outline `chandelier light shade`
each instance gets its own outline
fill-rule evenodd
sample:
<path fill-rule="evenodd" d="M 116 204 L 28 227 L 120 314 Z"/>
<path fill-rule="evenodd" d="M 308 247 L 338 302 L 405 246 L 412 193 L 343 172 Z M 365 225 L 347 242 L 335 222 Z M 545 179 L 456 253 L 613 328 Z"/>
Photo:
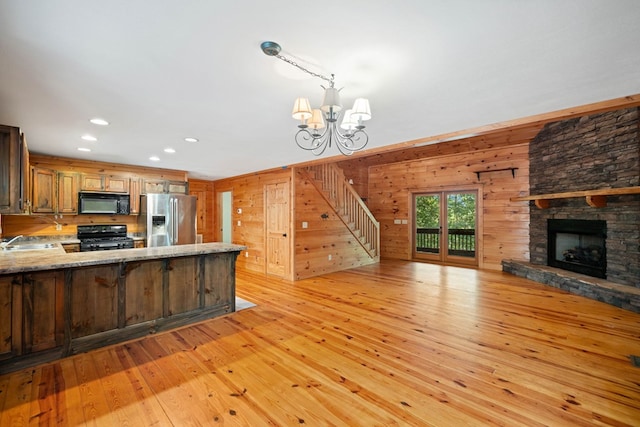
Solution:
<path fill-rule="evenodd" d="M 310 104 L 307 98 L 297 98 L 294 104 L 292 115 L 294 119 L 303 121 L 312 117 L 312 112 Z"/>
<path fill-rule="evenodd" d="M 364 149 L 368 142 L 369 137 L 365 131 L 364 121 L 371 119 L 371 112 L 369 101 L 364 98 L 357 98 L 352 108 L 344 111 L 340 96 L 340 89 L 334 88 L 334 77 L 332 73 L 330 78 L 310 71 L 291 60 L 280 54 L 281 48 L 277 43 L 270 41 L 261 43 L 261 49 L 266 55 L 275 57 L 315 77 L 321 78 L 329 83 L 328 87 L 320 86 L 325 90 L 322 105 L 313 110 L 307 98 L 296 98 L 292 112 L 292 117 L 300 122 L 298 131 L 295 136 L 295 141 L 300 148 L 310 151 L 315 155 L 322 155 L 326 149 L 334 144 L 343 155 L 350 155 L 357 151 Z M 338 127 L 338 123 L 342 114 L 342 120 Z"/>

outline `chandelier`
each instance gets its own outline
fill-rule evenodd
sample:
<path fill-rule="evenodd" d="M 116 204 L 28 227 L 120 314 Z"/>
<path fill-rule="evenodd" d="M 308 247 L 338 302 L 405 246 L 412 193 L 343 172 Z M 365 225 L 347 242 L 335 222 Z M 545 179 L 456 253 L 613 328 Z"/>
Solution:
<path fill-rule="evenodd" d="M 339 93 L 341 89 L 335 89 L 334 84 L 334 74 L 328 77 L 312 72 L 280 54 L 281 48 L 276 42 L 266 41 L 261 44 L 261 49 L 266 55 L 275 57 L 293 66 L 310 75 L 328 81 L 328 87 L 321 86 L 325 91 L 322 104 L 319 109 L 312 109 L 308 98 L 296 98 L 291 116 L 296 120 L 300 120 L 299 129 L 295 136 L 295 141 L 300 148 L 310 151 L 317 156 L 322 155 L 326 149 L 334 144 L 343 155 L 350 155 L 357 151 L 362 150 L 368 143 L 368 137 L 363 122 L 372 118 L 368 100 L 363 98 L 357 98 L 354 103 L 353 108 L 343 111 Z M 342 119 L 338 129 L 338 122 L 342 115 Z"/>

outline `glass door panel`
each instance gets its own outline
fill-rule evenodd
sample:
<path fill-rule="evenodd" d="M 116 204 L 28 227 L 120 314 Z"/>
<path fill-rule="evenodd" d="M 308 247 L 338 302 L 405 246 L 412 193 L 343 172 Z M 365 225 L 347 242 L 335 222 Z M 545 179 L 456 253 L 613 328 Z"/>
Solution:
<path fill-rule="evenodd" d="M 447 225 L 446 229 L 448 246 L 447 251 L 447 256 L 457 256 L 469 258 L 475 258 L 476 254 L 476 214 L 477 210 L 476 205 L 476 192 L 471 193 L 448 193 L 446 209 L 447 215 Z"/>
<path fill-rule="evenodd" d="M 413 199 L 414 212 L 413 231 L 413 258 L 444 263 L 477 265 L 476 241 L 477 215 L 477 191 L 448 191 L 446 192 L 414 194 Z"/>
<path fill-rule="evenodd" d="M 414 196 L 414 221 L 415 225 L 414 242 L 414 256 L 418 254 L 428 258 L 440 258 L 441 250 L 441 234 L 442 228 L 441 217 L 441 194 L 425 194 Z"/>

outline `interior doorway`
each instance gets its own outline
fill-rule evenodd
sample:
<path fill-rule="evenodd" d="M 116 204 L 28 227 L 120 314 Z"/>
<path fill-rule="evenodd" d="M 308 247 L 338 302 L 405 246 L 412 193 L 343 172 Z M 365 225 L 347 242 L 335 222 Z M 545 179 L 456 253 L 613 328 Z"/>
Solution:
<path fill-rule="evenodd" d="M 413 193 L 413 239 L 412 243 L 414 259 L 431 261 L 446 264 L 478 265 L 477 243 L 478 213 L 478 191 L 474 190 L 454 191 L 449 191 Z"/>
<path fill-rule="evenodd" d="M 266 270 L 267 274 L 273 275 L 285 278 L 290 277 L 290 243 L 291 241 L 289 228 L 290 226 L 290 200 L 289 181 L 265 185 L 265 209 L 266 231 Z"/>
<path fill-rule="evenodd" d="M 226 191 L 219 193 L 220 219 L 221 228 L 220 229 L 220 241 L 227 243 L 232 243 L 232 216 L 233 210 L 232 195 L 232 191 Z"/>

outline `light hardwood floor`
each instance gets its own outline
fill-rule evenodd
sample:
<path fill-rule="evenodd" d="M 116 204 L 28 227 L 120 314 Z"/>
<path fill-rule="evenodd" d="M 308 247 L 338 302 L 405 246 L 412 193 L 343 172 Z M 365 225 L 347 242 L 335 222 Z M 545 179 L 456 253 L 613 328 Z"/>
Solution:
<path fill-rule="evenodd" d="M 468 425 L 541 426 L 640 425 L 640 369 L 631 364 L 629 355 L 640 355 L 640 315 L 501 273 L 406 262 L 386 261 L 374 265 L 292 283 L 238 271 L 237 294 L 258 306 L 216 319 L 0 377 L 0 426 L 55 425 L 143 426 L 230 425 L 458 426 Z"/>

